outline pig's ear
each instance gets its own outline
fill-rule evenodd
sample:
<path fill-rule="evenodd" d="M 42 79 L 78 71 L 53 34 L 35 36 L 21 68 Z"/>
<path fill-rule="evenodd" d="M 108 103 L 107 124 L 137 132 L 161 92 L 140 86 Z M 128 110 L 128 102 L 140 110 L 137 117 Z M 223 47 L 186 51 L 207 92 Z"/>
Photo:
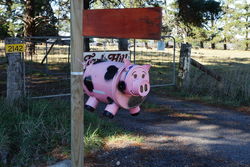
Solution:
<path fill-rule="evenodd" d="M 146 71 L 150 71 L 149 70 L 151 66 L 150 64 L 145 64 L 147 65 L 143 65 L 143 67 Z"/>
<path fill-rule="evenodd" d="M 124 59 L 125 68 L 126 67 L 127 67 L 131 65 L 131 63 L 128 59 Z"/>

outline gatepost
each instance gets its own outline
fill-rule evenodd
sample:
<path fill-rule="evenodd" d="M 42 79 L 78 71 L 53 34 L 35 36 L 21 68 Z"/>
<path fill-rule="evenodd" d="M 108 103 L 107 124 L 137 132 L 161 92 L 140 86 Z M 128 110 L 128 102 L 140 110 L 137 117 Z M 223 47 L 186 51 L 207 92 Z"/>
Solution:
<path fill-rule="evenodd" d="M 189 44 L 183 44 L 182 42 L 181 46 L 179 62 L 178 80 L 178 88 L 182 88 L 183 87 L 187 88 L 189 86 L 190 82 L 190 70 L 191 54 L 191 47 L 193 47 Z"/>
<path fill-rule="evenodd" d="M 7 59 L 8 64 L 7 71 L 7 101 L 12 104 L 23 97 L 24 97 L 25 93 L 24 73 L 24 67 L 22 58 L 22 54 L 25 50 L 25 44 L 23 44 L 23 41 L 19 38 L 15 38 L 11 37 L 13 38 L 6 38 L 5 41 L 5 51 Z"/>

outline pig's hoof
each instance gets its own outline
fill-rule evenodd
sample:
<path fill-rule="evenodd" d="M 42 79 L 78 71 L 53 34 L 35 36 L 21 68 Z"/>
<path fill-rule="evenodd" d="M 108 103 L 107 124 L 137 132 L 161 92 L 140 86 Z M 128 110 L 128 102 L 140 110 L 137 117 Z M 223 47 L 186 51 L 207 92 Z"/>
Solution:
<path fill-rule="evenodd" d="M 103 113 L 103 116 L 105 116 L 111 119 L 115 116 L 111 113 L 105 110 Z"/>
<path fill-rule="evenodd" d="M 140 112 L 138 112 L 130 115 L 134 116 L 138 116 L 140 113 Z"/>
<path fill-rule="evenodd" d="M 91 112 L 94 112 L 95 108 L 92 107 L 88 105 L 85 105 L 85 109 Z"/>

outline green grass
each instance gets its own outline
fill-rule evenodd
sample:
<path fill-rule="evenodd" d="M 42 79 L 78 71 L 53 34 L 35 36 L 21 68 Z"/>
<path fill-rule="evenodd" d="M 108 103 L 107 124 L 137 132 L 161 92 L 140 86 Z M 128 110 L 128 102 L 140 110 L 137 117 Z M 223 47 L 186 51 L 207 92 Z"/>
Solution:
<path fill-rule="evenodd" d="M 0 166 L 30 166 L 33 164 L 50 161 L 52 163 L 59 159 L 54 154 L 54 150 L 60 149 L 60 154 L 67 158 L 70 158 L 70 102 L 63 100 L 43 100 L 29 101 L 24 105 L 22 109 L 13 107 L 12 105 L 7 105 L 3 99 L 0 102 L 1 109 L 0 112 L 0 152 L 4 151 L 9 153 L 8 163 L 7 165 L 0 161 Z M 115 136 L 130 136 L 136 139 L 137 137 L 130 133 L 123 130 L 108 120 L 100 118 L 97 114 L 93 113 L 85 112 L 84 120 L 85 125 L 84 127 L 85 132 L 84 136 L 85 150 L 86 155 L 90 152 L 100 149 L 107 140 L 109 139 L 115 138 Z"/>

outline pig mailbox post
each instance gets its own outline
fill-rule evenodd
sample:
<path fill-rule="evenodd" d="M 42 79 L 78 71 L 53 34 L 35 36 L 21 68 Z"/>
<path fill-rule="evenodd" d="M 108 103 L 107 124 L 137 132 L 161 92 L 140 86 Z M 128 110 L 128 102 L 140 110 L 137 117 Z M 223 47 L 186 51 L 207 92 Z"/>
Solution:
<path fill-rule="evenodd" d="M 83 77 L 83 87 L 84 91 L 89 97 L 85 105 L 86 109 L 92 112 L 95 110 L 99 102 L 108 103 L 104 111 L 103 115 L 113 119 L 119 108 L 123 108 L 129 110 L 130 114 L 134 116 L 138 115 L 140 111 L 140 105 L 144 100 L 146 96 L 150 91 L 149 74 L 150 65 L 139 65 L 131 64 L 129 60 L 125 59 L 124 63 L 109 61 L 103 61 L 99 60 L 93 63 L 86 65 Z"/>

